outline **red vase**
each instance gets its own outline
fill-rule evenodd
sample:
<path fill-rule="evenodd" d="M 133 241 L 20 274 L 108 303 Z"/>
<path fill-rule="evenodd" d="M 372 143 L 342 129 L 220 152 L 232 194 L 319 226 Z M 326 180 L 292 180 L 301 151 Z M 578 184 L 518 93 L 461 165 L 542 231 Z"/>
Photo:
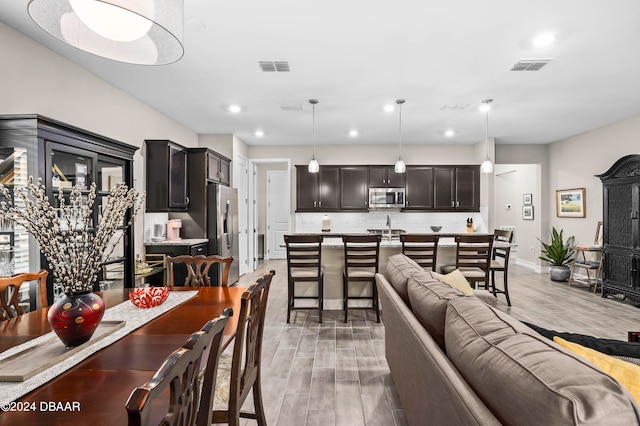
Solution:
<path fill-rule="evenodd" d="M 88 341 L 94 333 L 104 314 L 105 306 L 102 298 L 94 293 L 89 291 L 80 293 L 64 295 L 53 303 L 49 309 L 48 314 L 48 320 L 53 330 L 67 347 L 73 347 L 78 346 Z"/>

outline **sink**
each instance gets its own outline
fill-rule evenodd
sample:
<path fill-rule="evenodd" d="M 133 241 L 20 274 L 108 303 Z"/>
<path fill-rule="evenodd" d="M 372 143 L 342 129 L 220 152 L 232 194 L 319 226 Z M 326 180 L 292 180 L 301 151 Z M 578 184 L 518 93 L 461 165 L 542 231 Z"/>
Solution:
<path fill-rule="evenodd" d="M 367 233 L 374 235 L 381 235 L 385 236 L 389 234 L 389 229 L 367 229 Z M 390 231 L 391 231 L 391 237 L 394 238 L 399 238 L 400 234 L 404 234 L 408 233 L 405 230 L 401 229 L 393 229 L 393 227 Z"/>

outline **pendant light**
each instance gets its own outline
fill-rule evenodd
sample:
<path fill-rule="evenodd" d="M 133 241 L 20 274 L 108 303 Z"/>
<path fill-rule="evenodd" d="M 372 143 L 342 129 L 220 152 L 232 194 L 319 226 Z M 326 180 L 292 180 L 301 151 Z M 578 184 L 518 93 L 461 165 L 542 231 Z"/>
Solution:
<path fill-rule="evenodd" d="M 402 159 L 401 155 L 402 143 L 402 105 L 406 101 L 403 99 L 397 99 L 396 102 L 399 106 L 399 153 L 398 160 L 396 161 L 394 169 L 396 173 L 405 173 L 406 167 L 405 163 Z"/>
<path fill-rule="evenodd" d="M 493 165 L 490 159 L 488 154 L 489 134 L 489 112 L 491 108 L 490 105 L 493 99 L 486 99 L 482 101 L 483 106 L 482 104 L 481 108 L 485 111 L 486 117 L 486 137 L 485 141 L 486 151 L 486 156 L 480 167 L 480 171 L 483 173 L 493 173 Z"/>
<path fill-rule="evenodd" d="M 315 106 L 319 101 L 316 99 L 310 99 L 309 102 L 312 106 L 313 122 L 312 120 L 313 138 L 313 149 L 312 158 L 309 162 L 308 167 L 308 173 L 319 173 L 319 164 L 315 157 Z"/>
<path fill-rule="evenodd" d="M 134 1 L 118 0 L 30 0 L 28 4 L 28 12 L 32 20 L 45 31 L 67 44 L 95 55 L 121 62 L 140 65 L 163 65 L 178 61 L 184 54 L 183 43 L 184 9 L 183 0 L 138 0 Z"/>

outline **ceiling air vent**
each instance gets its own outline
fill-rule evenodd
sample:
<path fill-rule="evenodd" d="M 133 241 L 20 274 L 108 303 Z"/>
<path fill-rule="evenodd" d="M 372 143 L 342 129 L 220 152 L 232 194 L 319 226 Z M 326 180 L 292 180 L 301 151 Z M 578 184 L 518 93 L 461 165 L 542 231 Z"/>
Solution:
<path fill-rule="evenodd" d="M 538 71 L 553 59 L 521 59 L 511 67 L 510 71 Z"/>
<path fill-rule="evenodd" d="M 259 66 L 263 72 L 290 72 L 290 67 L 288 61 L 259 61 Z"/>
<path fill-rule="evenodd" d="M 283 111 L 303 111 L 303 109 L 302 104 L 298 103 L 282 103 L 278 105 L 280 110 Z"/>
<path fill-rule="evenodd" d="M 445 104 L 440 107 L 441 112 L 442 111 L 449 111 L 447 110 L 456 111 L 462 111 L 466 109 L 469 105 L 470 104 Z"/>

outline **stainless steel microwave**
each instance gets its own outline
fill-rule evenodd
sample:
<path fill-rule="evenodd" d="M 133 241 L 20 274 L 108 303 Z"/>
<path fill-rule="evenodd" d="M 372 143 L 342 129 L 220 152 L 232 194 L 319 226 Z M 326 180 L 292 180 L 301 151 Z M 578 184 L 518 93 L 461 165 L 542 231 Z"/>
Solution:
<path fill-rule="evenodd" d="M 405 192 L 404 188 L 369 188 L 369 209 L 400 209 L 405 207 Z"/>

